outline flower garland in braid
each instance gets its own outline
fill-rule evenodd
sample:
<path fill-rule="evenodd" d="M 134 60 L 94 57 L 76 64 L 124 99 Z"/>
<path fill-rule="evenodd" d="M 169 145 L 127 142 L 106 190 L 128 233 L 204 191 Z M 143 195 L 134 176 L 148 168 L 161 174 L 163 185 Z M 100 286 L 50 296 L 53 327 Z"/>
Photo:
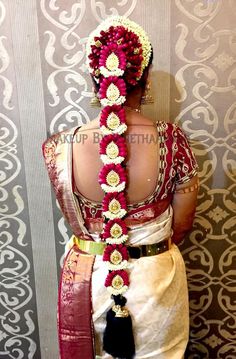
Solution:
<path fill-rule="evenodd" d="M 102 205 L 103 216 L 105 220 L 102 236 L 103 241 L 107 243 L 102 259 L 108 263 L 108 274 L 105 281 L 105 285 L 114 299 L 115 303 L 107 317 L 107 326 L 104 338 L 104 349 L 114 356 L 125 357 L 131 357 L 134 353 L 134 345 L 131 320 L 128 311 L 125 306 L 126 300 L 122 295 L 127 291 L 129 284 L 129 278 L 127 270 L 128 262 L 128 253 L 125 243 L 128 238 L 128 230 L 123 219 L 127 213 L 127 207 L 125 194 L 127 178 L 124 162 L 127 154 L 126 143 L 124 136 L 127 127 L 123 105 L 126 100 L 127 90 L 136 85 L 141 77 L 144 69 L 148 66 L 151 53 L 151 45 L 145 32 L 140 26 L 126 18 L 120 17 L 111 17 L 105 21 L 90 35 L 87 47 L 89 69 L 95 81 L 99 86 L 99 94 L 100 102 L 104 106 L 100 118 L 100 128 L 103 136 L 100 142 L 100 155 L 103 165 L 99 175 L 99 182 L 105 194 Z M 129 319 L 128 325 L 131 329 L 131 334 L 118 324 L 109 325 L 109 314 L 112 319 L 116 318 L 125 322 L 125 318 Z M 116 349 L 115 347 L 116 335 L 123 335 L 123 349 L 120 340 Z"/>

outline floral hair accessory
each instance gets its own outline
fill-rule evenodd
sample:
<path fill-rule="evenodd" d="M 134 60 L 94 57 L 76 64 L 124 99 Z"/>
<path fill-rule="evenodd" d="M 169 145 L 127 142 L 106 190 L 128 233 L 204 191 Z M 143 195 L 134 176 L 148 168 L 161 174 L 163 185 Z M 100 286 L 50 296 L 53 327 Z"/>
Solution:
<path fill-rule="evenodd" d="M 108 275 L 105 282 L 105 285 L 110 293 L 114 295 L 124 294 L 127 291 L 129 283 L 129 280 L 127 272 L 124 270 L 117 270 L 115 271 L 111 271 Z"/>
<path fill-rule="evenodd" d="M 116 134 L 113 135 L 109 134 L 111 135 L 104 136 L 101 141 L 100 144 L 100 155 L 102 160 L 104 164 L 109 164 L 113 163 L 115 164 L 119 164 L 124 160 L 127 153 L 126 147 L 126 143 L 123 137 L 120 136 Z"/>
<path fill-rule="evenodd" d="M 118 218 L 108 221 L 104 227 L 103 236 L 103 237 L 108 244 L 120 244 L 125 242 L 128 238 L 128 232 L 125 222 Z"/>
<path fill-rule="evenodd" d="M 116 77 L 112 76 L 107 78 L 103 79 L 100 85 L 99 96 L 100 94 L 100 101 L 103 106 L 111 106 L 115 104 L 119 105 L 124 103 L 126 99 L 125 97 L 126 95 L 126 86 L 124 80 Z"/>
<path fill-rule="evenodd" d="M 126 183 L 126 174 L 124 168 L 119 164 L 115 164 L 111 163 L 111 164 L 104 165 L 99 174 L 99 183 L 100 183 L 103 190 L 108 193 L 111 192 L 120 192 L 124 190 Z"/>
<path fill-rule="evenodd" d="M 122 50 L 122 48 L 115 44 L 111 44 L 105 47 L 106 46 L 104 46 L 101 51 L 99 61 L 99 68 L 100 72 L 104 77 L 117 76 L 122 76 L 126 67 L 126 58 L 124 53 Z"/>
<path fill-rule="evenodd" d="M 108 18 L 99 25 L 90 35 L 88 39 L 86 48 L 87 56 L 87 64 L 90 72 L 93 76 L 98 77 L 100 76 L 99 71 L 95 71 L 99 69 L 99 61 L 103 47 L 109 43 L 119 45 L 125 53 L 126 59 L 126 70 L 124 75 L 128 84 L 135 85 L 142 75 L 143 71 L 149 64 L 152 48 L 148 36 L 142 27 L 127 18 L 120 16 L 113 16 Z"/>
<path fill-rule="evenodd" d="M 103 165 L 99 173 L 99 182 L 105 194 L 102 203 L 103 226 L 102 239 L 107 245 L 103 254 L 103 260 L 107 263 L 108 273 L 105 281 L 105 285 L 116 303 L 107 313 L 107 325 L 105 330 L 103 348 L 114 357 L 133 357 L 135 352 L 134 342 L 131 319 L 128 309 L 124 306 L 127 300 L 123 295 L 129 287 L 128 262 L 128 251 L 125 245 L 129 235 L 124 219 L 127 213 L 127 206 L 125 192 L 127 184 L 126 168 L 124 163 L 127 155 L 126 141 L 123 135 L 127 129 L 125 111 L 122 106 L 126 100 L 126 94 L 128 90 L 137 84 L 149 62 L 152 50 L 147 35 L 141 27 L 127 18 L 117 16 L 106 19 L 89 37 L 87 44 L 87 54 L 89 70 L 99 87 L 99 94 L 100 102 L 104 106 L 100 118 L 100 127 L 103 137 L 100 141 L 100 154 Z M 120 341 L 114 335 L 119 327 L 119 338 L 122 334 L 125 339 Z M 119 315 L 124 311 L 126 315 Z M 117 320 L 121 321 L 117 325 Z"/>
<path fill-rule="evenodd" d="M 116 192 L 114 193 L 107 193 L 104 197 L 102 204 L 103 204 L 103 214 L 107 219 L 111 219 L 120 218 L 124 217 L 127 212 L 126 203 L 125 197 L 123 192 L 118 193 Z"/>
<path fill-rule="evenodd" d="M 108 106 L 103 109 L 101 114 L 100 121 L 100 128 L 103 134 L 103 135 L 114 134 L 112 133 L 121 135 L 122 134 L 127 130 L 127 126 L 125 122 L 125 110 L 119 105 L 114 105 L 112 106 Z"/>
<path fill-rule="evenodd" d="M 108 269 L 111 270 L 119 270 L 124 269 L 127 267 L 128 255 L 127 247 L 121 244 L 117 245 L 115 244 L 111 244 L 113 245 L 108 245 L 105 250 L 103 256 L 103 260 L 107 262 L 108 262 Z"/>

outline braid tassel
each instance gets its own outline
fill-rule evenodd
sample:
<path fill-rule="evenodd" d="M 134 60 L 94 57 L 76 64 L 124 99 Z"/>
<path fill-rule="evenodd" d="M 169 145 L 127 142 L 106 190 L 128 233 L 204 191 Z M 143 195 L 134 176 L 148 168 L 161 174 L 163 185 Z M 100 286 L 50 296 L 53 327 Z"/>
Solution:
<path fill-rule="evenodd" d="M 115 304 L 107 313 L 106 320 L 107 322 L 104 334 L 103 342 L 105 351 L 115 357 L 128 359 L 132 359 L 135 353 L 135 347 L 132 326 L 132 322 L 131 317 L 125 307 L 126 298 L 120 295 L 114 296 L 113 297 Z"/>

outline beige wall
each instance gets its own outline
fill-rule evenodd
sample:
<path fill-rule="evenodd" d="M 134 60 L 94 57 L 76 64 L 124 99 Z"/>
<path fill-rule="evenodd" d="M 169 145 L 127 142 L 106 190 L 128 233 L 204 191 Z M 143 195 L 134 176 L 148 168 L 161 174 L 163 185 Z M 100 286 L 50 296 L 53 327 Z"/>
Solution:
<path fill-rule="evenodd" d="M 57 283 L 64 245 L 72 233 L 62 218 L 49 184 L 41 153 L 41 144 L 49 134 L 89 121 L 98 113 L 88 105 L 92 87 L 85 66 L 84 49 L 87 35 L 103 18 L 115 13 L 128 16 L 143 26 L 150 36 L 154 50 L 154 66 L 152 76 L 152 92 L 156 100 L 154 105 L 144 107 L 143 111 L 155 121 L 160 120 L 177 122 L 188 134 L 199 163 L 201 184 L 198 208 L 193 230 L 181 248 L 187 266 L 190 298 L 191 329 L 187 358 L 194 359 L 236 358 L 235 331 L 235 295 L 236 183 L 236 120 L 235 116 L 236 34 L 235 30 L 236 4 L 233 0 L 126 0 L 121 1 L 71 0 L 0 0 L 0 236 L 1 253 L 0 262 L 0 358 L 17 358 L 22 352 L 22 358 L 57 359 L 56 314 Z"/>

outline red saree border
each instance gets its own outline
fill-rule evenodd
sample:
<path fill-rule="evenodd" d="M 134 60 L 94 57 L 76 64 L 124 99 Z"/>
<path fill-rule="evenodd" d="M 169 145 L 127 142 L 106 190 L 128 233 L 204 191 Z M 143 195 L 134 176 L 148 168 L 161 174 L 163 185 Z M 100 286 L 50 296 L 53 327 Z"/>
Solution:
<path fill-rule="evenodd" d="M 60 280 L 58 296 L 58 334 L 60 354 L 60 359 L 94 359 L 95 357 L 94 331 L 92 319 L 91 278 L 95 256 L 84 254 L 75 246 L 73 246 L 65 258 Z"/>

